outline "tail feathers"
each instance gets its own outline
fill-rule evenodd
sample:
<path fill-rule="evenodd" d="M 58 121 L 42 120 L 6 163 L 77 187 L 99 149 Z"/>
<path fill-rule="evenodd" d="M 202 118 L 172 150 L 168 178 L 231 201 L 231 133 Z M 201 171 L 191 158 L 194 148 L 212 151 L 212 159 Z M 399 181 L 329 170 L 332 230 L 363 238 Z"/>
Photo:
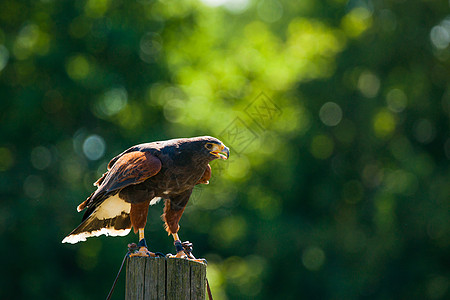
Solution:
<path fill-rule="evenodd" d="M 108 219 L 97 219 L 94 212 L 89 218 L 84 221 L 66 237 L 63 239 L 62 243 L 71 243 L 73 244 L 82 241 L 86 241 L 86 238 L 90 237 L 94 237 L 102 235 L 111 236 L 125 236 L 130 232 L 131 228 L 131 223 L 130 218 L 128 213 L 122 212 L 121 215 Z"/>
<path fill-rule="evenodd" d="M 64 243 L 71 243 L 73 244 L 81 241 L 85 241 L 89 237 L 104 235 L 111 236 L 125 236 L 130 232 L 131 228 L 130 212 L 131 204 L 124 201 L 118 197 L 117 194 L 106 199 L 100 204 L 95 209 L 90 215 L 84 217 L 83 222 L 66 237 L 61 241 Z"/>

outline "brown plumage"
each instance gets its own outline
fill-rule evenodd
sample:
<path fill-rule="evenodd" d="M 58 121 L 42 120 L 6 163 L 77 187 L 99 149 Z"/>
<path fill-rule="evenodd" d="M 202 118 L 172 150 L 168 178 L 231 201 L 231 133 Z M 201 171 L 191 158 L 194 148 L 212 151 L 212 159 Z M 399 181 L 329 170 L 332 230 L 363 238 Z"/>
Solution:
<path fill-rule="evenodd" d="M 209 184 L 209 180 L 211 177 L 212 172 L 211 169 L 210 165 L 208 164 L 206 169 L 205 169 L 204 173 L 200 179 L 197 183 L 198 184 Z"/>
<path fill-rule="evenodd" d="M 133 203 L 131 204 L 130 215 L 130 220 L 132 225 L 134 229 L 134 232 L 137 233 L 139 228 L 144 228 L 146 224 L 147 220 L 147 216 L 150 203 L 150 200 L 138 203 Z"/>
<path fill-rule="evenodd" d="M 211 169 L 209 162 L 218 158 L 227 159 L 230 151 L 216 138 L 205 136 L 203 137 L 179 139 L 135 145 L 113 158 L 108 165 L 108 170 L 94 184 L 98 188 L 88 198 L 77 207 L 78 211 L 86 209 L 82 223 L 65 238 L 63 242 L 74 243 L 86 240 L 87 237 L 96 236 L 103 234 L 115 236 L 128 234 L 132 226 L 136 233 L 139 229 L 141 239 L 146 222 L 149 205 L 156 203 L 156 199 L 161 198 L 165 200 L 164 212 L 162 216 L 167 232 L 178 239 L 179 222 L 193 189 L 196 184 L 208 184 L 211 177 Z"/>

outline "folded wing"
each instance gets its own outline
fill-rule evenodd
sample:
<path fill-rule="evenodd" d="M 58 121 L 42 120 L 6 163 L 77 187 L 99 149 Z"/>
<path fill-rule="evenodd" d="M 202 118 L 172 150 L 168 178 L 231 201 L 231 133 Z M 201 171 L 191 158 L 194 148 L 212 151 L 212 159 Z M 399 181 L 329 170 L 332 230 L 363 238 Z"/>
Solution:
<path fill-rule="evenodd" d="M 131 204 L 127 202 L 119 197 L 119 191 L 125 187 L 141 183 L 158 173 L 161 168 L 161 162 L 159 159 L 148 152 L 132 151 L 121 155 L 113 159 L 108 166 L 108 170 L 96 183 L 98 186 L 97 190 L 85 201 L 78 206 L 76 210 L 80 211 L 87 208 L 83 218 L 83 222 L 64 239 L 63 242 L 75 243 L 80 241 L 84 241 L 87 237 L 96 236 L 103 234 L 115 236 L 128 234 L 131 228 L 130 216 Z"/>

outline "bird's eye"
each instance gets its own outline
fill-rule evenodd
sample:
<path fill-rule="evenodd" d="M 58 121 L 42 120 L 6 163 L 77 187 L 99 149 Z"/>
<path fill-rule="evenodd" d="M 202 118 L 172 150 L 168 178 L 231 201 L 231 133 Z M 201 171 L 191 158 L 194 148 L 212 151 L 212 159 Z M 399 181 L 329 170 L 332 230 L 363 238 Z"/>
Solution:
<path fill-rule="evenodd" d="M 211 150 L 213 147 L 214 146 L 210 143 L 208 143 L 204 146 L 209 150 Z"/>

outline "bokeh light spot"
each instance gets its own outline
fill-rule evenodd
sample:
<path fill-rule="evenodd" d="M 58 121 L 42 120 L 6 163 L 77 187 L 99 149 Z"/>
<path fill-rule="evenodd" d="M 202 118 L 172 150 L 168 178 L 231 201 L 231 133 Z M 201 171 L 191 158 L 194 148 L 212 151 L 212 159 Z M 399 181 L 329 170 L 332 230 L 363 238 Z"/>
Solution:
<path fill-rule="evenodd" d="M 248 191 L 248 200 L 249 198 L 248 204 L 251 208 L 255 210 L 262 219 L 272 220 L 278 217 L 282 212 L 282 201 L 276 196 L 269 193 L 258 188 L 254 188 Z"/>
<path fill-rule="evenodd" d="M 85 5 L 85 11 L 86 15 L 90 17 L 97 18 L 102 17 L 108 9 L 110 0 L 88 0 Z"/>
<path fill-rule="evenodd" d="M 226 2 L 225 0 L 224 6 L 227 10 L 233 13 L 241 13 L 246 10 L 249 6 L 250 1 L 248 0 L 227 0 Z"/>
<path fill-rule="evenodd" d="M 158 59 L 159 55 L 163 48 L 163 43 L 162 39 L 159 34 L 150 32 L 144 34 L 141 39 L 140 42 L 140 57 L 144 62 L 149 63 L 155 62 Z"/>
<path fill-rule="evenodd" d="M 316 246 L 312 246 L 305 249 L 302 254 L 302 262 L 306 269 L 310 270 L 311 271 L 317 271 L 321 269 L 324 263 L 326 258 L 325 253 L 322 249 Z"/>
<path fill-rule="evenodd" d="M 334 147 L 334 143 L 332 139 L 325 135 L 319 135 L 314 137 L 311 143 L 310 147 L 310 151 L 312 155 L 316 158 L 321 159 L 326 159 L 330 157 L 333 152 Z"/>
<path fill-rule="evenodd" d="M 25 195 L 31 198 L 39 198 L 43 194 L 45 187 L 44 188 L 44 183 L 41 177 L 34 175 L 29 175 L 25 180 L 23 186 L 24 191 Z"/>
<path fill-rule="evenodd" d="M 386 96 L 386 100 L 389 110 L 390 110 L 397 113 L 402 112 L 405 108 L 407 104 L 407 97 L 405 93 L 401 90 L 399 89 L 393 89 L 388 92 Z"/>
<path fill-rule="evenodd" d="M 422 119 L 418 121 L 417 121 L 414 126 L 414 135 L 417 141 L 424 144 L 430 143 L 434 138 L 435 136 L 435 132 L 433 124 L 428 120 L 426 119 Z"/>
<path fill-rule="evenodd" d="M 265 270 L 266 261 L 263 258 L 255 255 L 253 255 L 248 257 L 244 258 L 234 256 L 229 258 L 224 262 L 223 267 L 225 273 L 227 278 L 227 282 L 232 284 L 238 287 L 240 293 L 249 297 L 254 298 L 260 291 L 262 286 L 261 281 L 261 275 Z"/>
<path fill-rule="evenodd" d="M 89 135 L 91 136 L 87 137 L 83 144 L 83 151 L 86 157 L 91 160 L 97 160 L 104 156 L 105 148 L 105 143 L 102 137 L 101 137 L 97 135 Z"/>
<path fill-rule="evenodd" d="M 384 138 L 389 136 L 393 134 L 394 131 L 396 126 L 396 122 L 394 116 L 390 112 L 386 110 L 382 110 L 375 115 L 373 121 L 373 126 L 375 133 L 376 136 L 380 138 Z"/>
<path fill-rule="evenodd" d="M 341 22 L 341 25 L 346 34 L 351 37 L 357 37 L 369 28 L 372 24 L 372 13 L 367 9 L 362 7 L 358 7 L 349 12 L 347 15 L 345 15 Z"/>
<path fill-rule="evenodd" d="M 215 241 L 226 246 L 230 246 L 241 240 L 247 233 L 247 222 L 243 217 L 239 216 L 230 216 L 225 218 L 218 222 L 214 230 L 215 234 L 214 237 L 220 241 Z"/>
<path fill-rule="evenodd" d="M 231 177 L 236 180 L 238 180 L 244 178 L 248 173 L 250 169 L 250 164 L 247 158 L 243 155 L 240 156 L 232 157 L 232 162 L 231 160 L 227 169 L 227 175 Z"/>
<path fill-rule="evenodd" d="M 60 165 L 60 171 L 61 177 L 65 182 L 74 186 L 78 186 L 80 183 L 79 181 L 85 171 L 85 166 L 81 160 L 76 158 L 75 156 L 71 156 L 64 159 Z"/>
<path fill-rule="evenodd" d="M 90 69 L 90 65 L 86 57 L 82 55 L 77 55 L 69 58 L 66 64 L 66 71 L 70 78 L 74 80 L 81 80 L 87 77 L 89 73 Z"/>
<path fill-rule="evenodd" d="M 143 118 L 142 111 L 138 105 L 134 104 L 135 105 L 129 105 L 125 106 L 125 108 L 120 111 L 118 115 L 118 120 L 121 126 L 127 129 L 133 129 L 140 125 L 141 123 Z M 146 120 L 147 124 L 151 122 L 151 120 Z"/>
<path fill-rule="evenodd" d="M 396 16 L 393 12 L 392 10 L 386 9 L 382 9 L 379 16 L 381 21 L 382 30 L 390 32 L 394 31 L 397 27 L 397 20 Z"/>
<path fill-rule="evenodd" d="M 223 285 L 224 281 L 223 275 L 221 271 L 220 270 L 218 265 L 213 263 L 210 263 L 208 258 L 208 279 L 212 288 L 216 288 L 217 289 L 221 287 Z"/>
<path fill-rule="evenodd" d="M 430 32 L 430 39 L 434 47 L 435 47 L 440 50 L 447 48 L 450 42 L 450 19 L 447 19 L 443 21 L 442 20 L 441 24 L 433 27 Z"/>
<path fill-rule="evenodd" d="M 249 5 L 250 1 L 248 0 L 200 0 L 202 3 L 210 7 L 217 7 L 221 6 L 226 8 L 230 12 L 238 14 L 241 13 L 247 9 Z"/>
<path fill-rule="evenodd" d="M 31 153 L 31 162 L 34 167 L 39 170 L 43 170 L 47 168 L 51 164 L 52 160 L 52 155 L 50 151 L 45 147 L 41 146 L 37 146 L 39 147 L 34 148 Z"/>
<path fill-rule="evenodd" d="M 368 98 L 372 98 L 376 96 L 379 90 L 380 86 L 380 81 L 378 77 L 376 75 L 369 71 L 365 71 L 360 74 L 358 81 L 358 88 L 363 95 Z"/>
<path fill-rule="evenodd" d="M 128 94 L 125 88 L 121 87 L 113 88 L 105 92 L 100 98 L 96 104 L 96 112 L 102 117 L 110 117 L 115 115 L 119 112 L 126 106 L 128 99 Z"/>
<path fill-rule="evenodd" d="M 20 31 L 15 41 L 13 48 L 13 52 L 16 58 L 20 60 L 24 60 L 33 54 L 39 41 L 41 31 L 40 33 L 39 27 L 35 24 L 26 24 Z"/>
<path fill-rule="evenodd" d="M 339 105 L 333 102 L 327 102 L 320 108 L 319 115 L 320 118 L 323 123 L 328 126 L 335 126 L 339 124 L 342 119 L 343 114 L 341 109 Z"/>
<path fill-rule="evenodd" d="M 170 122 L 176 123 L 181 121 L 183 119 L 184 115 L 184 109 L 186 105 L 185 105 L 184 101 L 176 99 L 175 99 L 168 101 L 164 106 L 164 117 Z"/>
<path fill-rule="evenodd" d="M 392 140 L 390 147 L 391 152 L 395 158 L 399 161 L 403 161 L 404 162 L 410 159 L 413 155 L 413 150 L 410 142 L 407 138 L 403 136 L 400 136 L 395 139 Z"/>
<path fill-rule="evenodd" d="M 408 195 L 413 194 L 417 189 L 418 181 L 415 175 L 409 172 L 402 170 L 397 170 L 387 174 L 385 180 L 386 189 L 393 193 L 402 193 Z"/>
<path fill-rule="evenodd" d="M 261 0 L 260 2 L 259 0 L 257 7 L 257 11 L 259 16 L 264 22 L 271 23 L 278 21 L 282 16 L 283 14 L 283 7 L 281 3 L 279 1 L 275 0 Z"/>

